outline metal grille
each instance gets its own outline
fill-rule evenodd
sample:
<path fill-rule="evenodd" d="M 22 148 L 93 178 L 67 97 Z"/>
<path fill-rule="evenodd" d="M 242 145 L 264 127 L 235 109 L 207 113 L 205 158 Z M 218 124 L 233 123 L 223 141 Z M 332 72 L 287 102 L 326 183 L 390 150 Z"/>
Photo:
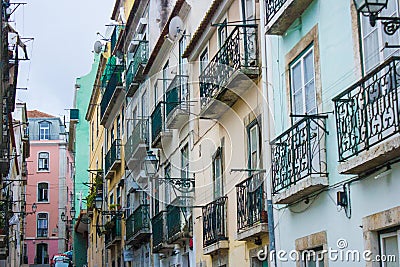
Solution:
<path fill-rule="evenodd" d="M 236 26 L 227 39 L 224 44 L 200 75 L 199 79 L 200 85 L 201 106 L 203 107 L 207 105 L 212 98 L 216 98 L 221 87 L 223 87 L 232 76 L 233 73 L 243 68 L 258 67 L 257 27 L 258 25 L 245 25 L 241 26 Z"/>
<path fill-rule="evenodd" d="M 128 68 L 126 72 L 126 90 L 128 91 L 130 86 L 132 82 L 134 82 L 136 77 L 138 73 L 139 67 L 144 65 L 147 64 L 149 51 L 148 50 L 148 42 L 146 41 L 140 41 L 138 46 L 135 51 L 132 61 L 130 63 Z"/>
<path fill-rule="evenodd" d="M 121 139 L 116 139 L 112 144 L 106 155 L 105 160 L 105 167 L 106 173 L 109 171 L 116 160 L 121 160 Z"/>
<path fill-rule="evenodd" d="M 208 246 L 221 240 L 228 240 L 226 229 L 226 207 L 227 197 L 225 196 L 217 199 L 204 207 L 202 211 L 203 217 L 203 247 Z"/>
<path fill-rule="evenodd" d="M 188 108 L 186 101 L 188 100 L 188 76 L 179 75 L 175 75 L 174 79 L 171 82 L 168 88 L 165 96 L 166 100 L 166 115 L 167 119 L 168 117 L 175 108 L 179 106 L 181 108 Z"/>
<path fill-rule="evenodd" d="M 143 120 L 139 120 L 135 126 L 125 145 L 125 151 L 126 159 L 130 159 L 132 156 L 134 152 L 138 147 L 141 144 L 148 144 L 148 121 L 144 119 Z"/>
<path fill-rule="evenodd" d="M 325 135 L 325 120 L 326 116 L 308 115 L 296 123 L 289 129 L 283 133 L 271 142 L 272 150 L 272 165 L 273 193 L 277 193 L 288 188 L 303 179 L 311 175 L 327 175 L 326 170 L 326 151 L 324 143 Z"/>
<path fill-rule="evenodd" d="M 152 142 L 154 142 L 160 134 L 163 129 L 163 110 L 162 110 L 164 106 L 162 102 L 159 102 L 155 108 L 151 116 L 151 126 L 152 138 Z"/>
<path fill-rule="evenodd" d="M 335 106 L 338 145 L 340 162 L 346 160 L 398 133 L 400 128 L 398 91 L 399 81 L 399 57 L 392 57 L 379 66 L 372 72 L 333 99 Z"/>
<path fill-rule="evenodd" d="M 104 114 L 117 86 L 123 85 L 122 84 L 122 79 L 121 75 L 123 70 L 123 66 L 121 65 L 115 65 L 114 67 L 111 75 L 105 86 L 105 90 L 100 104 L 101 112 L 101 116 L 102 118 Z"/>
<path fill-rule="evenodd" d="M 237 224 L 238 232 L 247 228 L 251 227 L 256 224 L 267 221 L 264 215 L 266 214 L 264 202 L 264 176 L 261 172 L 253 175 L 236 186 L 237 194 Z"/>
<path fill-rule="evenodd" d="M 165 212 L 163 211 L 160 212 L 152 218 L 152 224 L 153 244 L 153 248 L 156 248 L 160 246 L 164 241 L 164 216 Z"/>
<path fill-rule="evenodd" d="M 287 1 L 288 0 L 265 0 L 266 12 L 266 23 L 268 24 L 278 12 Z"/>

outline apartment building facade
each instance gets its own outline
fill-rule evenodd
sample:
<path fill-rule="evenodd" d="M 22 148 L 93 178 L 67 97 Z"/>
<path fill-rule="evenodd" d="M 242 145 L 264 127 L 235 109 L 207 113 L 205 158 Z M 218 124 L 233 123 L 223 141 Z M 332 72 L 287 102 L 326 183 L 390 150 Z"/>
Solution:
<path fill-rule="evenodd" d="M 73 158 L 68 149 L 68 141 L 65 126 L 61 119 L 37 110 L 28 111 L 29 134 L 29 138 L 31 146 L 30 155 L 28 162 L 28 168 L 29 178 L 27 183 L 26 198 L 26 209 L 29 214 L 26 218 L 25 245 L 26 253 L 28 264 L 49 264 L 52 256 L 57 253 L 62 253 L 71 249 L 72 243 L 71 228 L 72 230 L 72 221 L 69 215 L 73 194 Z"/>

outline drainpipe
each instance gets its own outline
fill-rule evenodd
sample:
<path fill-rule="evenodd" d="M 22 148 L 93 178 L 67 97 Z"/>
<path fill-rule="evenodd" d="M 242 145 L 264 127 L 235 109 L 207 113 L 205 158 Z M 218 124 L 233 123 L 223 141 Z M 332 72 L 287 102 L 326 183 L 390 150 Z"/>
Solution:
<path fill-rule="evenodd" d="M 269 241 L 269 251 L 263 251 L 268 254 L 271 251 L 276 251 L 275 240 L 275 235 L 274 228 L 275 230 L 272 197 L 272 189 L 271 187 L 272 183 L 271 164 L 272 160 L 271 155 L 271 149 L 270 142 L 271 132 L 274 128 L 273 122 L 271 119 L 273 107 L 272 94 L 271 96 L 267 93 L 274 88 L 267 82 L 272 80 L 272 49 L 266 49 L 266 45 L 271 48 L 271 37 L 265 34 L 265 1 L 260 1 L 260 7 L 261 45 L 262 77 L 262 81 L 263 107 L 263 121 L 262 125 L 263 129 L 263 147 L 265 152 L 264 155 L 264 168 L 267 170 L 265 180 L 265 189 L 267 196 L 266 205 L 267 203 Z M 268 260 L 276 267 L 277 266 L 276 257 L 276 253 L 271 253 L 274 257 Z"/>

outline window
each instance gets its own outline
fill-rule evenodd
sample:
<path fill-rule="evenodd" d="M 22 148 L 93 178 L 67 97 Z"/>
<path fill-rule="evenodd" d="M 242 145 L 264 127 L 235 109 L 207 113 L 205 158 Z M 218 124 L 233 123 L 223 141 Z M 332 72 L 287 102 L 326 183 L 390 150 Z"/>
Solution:
<path fill-rule="evenodd" d="M 120 139 L 121 139 L 121 119 L 119 115 L 118 115 L 117 120 L 117 124 L 116 135 L 117 137 L 115 138 Z"/>
<path fill-rule="evenodd" d="M 119 186 L 117 188 L 117 203 L 115 204 L 121 205 L 122 204 L 121 199 L 121 190 Z"/>
<path fill-rule="evenodd" d="M 301 262 L 301 267 L 324 267 L 324 253 L 322 253 L 322 247 L 320 248 L 307 250 L 309 251 L 306 253 L 301 253 L 305 256 L 304 257 Z"/>
<path fill-rule="evenodd" d="M 291 91 L 292 103 L 292 112 L 297 115 L 306 114 L 313 114 L 317 113 L 316 95 L 315 82 L 314 59 L 314 51 L 312 46 L 303 52 L 294 62 L 290 64 Z"/>
<path fill-rule="evenodd" d="M 384 267 L 395 267 L 399 266 L 399 258 L 398 260 L 400 253 L 399 248 L 400 234 L 400 230 L 393 230 L 391 231 L 385 231 L 384 233 L 380 233 L 379 235 L 380 247 L 380 253 L 381 259 L 387 259 L 387 262 L 383 261 L 381 266 Z M 390 259 L 393 257 L 393 260 Z"/>
<path fill-rule="evenodd" d="M 37 198 L 38 202 L 47 202 L 49 201 L 48 197 L 48 193 L 49 187 L 48 183 L 38 183 L 38 196 Z"/>
<path fill-rule="evenodd" d="M 163 68 L 162 72 L 163 86 L 163 92 L 167 92 L 166 91 L 168 87 L 169 83 L 168 79 L 169 79 L 168 75 L 169 61 L 167 61 Z"/>
<path fill-rule="evenodd" d="M 159 204 L 160 202 L 159 196 L 160 198 L 159 190 L 160 186 L 159 179 L 155 179 L 153 181 L 155 182 L 153 183 L 154 187 L 153 189 L 154 195 L 153 201 L 154 209 L 154 215 L 158 214 L 160 210 Z"/>
<path fill-rule="evenodd" d="M 165 199 L 165 203 L 166 205 L 170 204 L 171 200 L 171 195 L 170 197 L 171 192 L 170 183 L 164 183 L 164 189 Z M 165 177 L 166 179 L 171 178 L 171 164 L 169 164 L 165 167 L 164 171 Z"/>
<path fill-rule="evenodd" d="M 387 42 L 392 45 L 397 44 L 400 37 L 400 34 L 397 32 L 391 36 L 384 33 L 382 23 L 378 20 L 375 27 L 371 27 L 369 20 L 369 17 L 364 16 L 360 16 L 361 22 L 362 36 L 362 40 L 363 60 L 365 72 L 367 73 L 374 69 L 381 62 L 388 58 L 394 54 L 399 54 L 398 49 L 389 48 L 385 48 L 385 43 Z M 387 8 L 382 10 L 380 16 L 385 17 L 397 17 L 399 14 L 397 1 L 388 1 Z"/>
<path fill-rule="evenodd" d="M 48 171 L 49 169 L 49 153 L 47 152 L 40 152 L 38 156 L 38 171 Z"/>
<path fill-rule="evenodd" d="M 213 157 L 213 195 L 214 199 L 217 199 L 223 196 L 223 188 L 222 163 L 222 149 L 223 148 L 219 147 Z"/>
<path fill-rule="evenodd" d="M 180 38 L 179 43 L 179 74 L 182 75 L 186 75 L 186 69 L 187 59 L 182 57 L 183 54 L 186 48 L 186 38 L 185 36 L 186 32 L 183 32 L 183 36 Z"/>
<path fill-rule="evenodd" d="M 94 146 L 94 122 L 92 122 L 91 125 L 91 134 L 90 132 L 91 138 L 91 149 L 93 152 Z"/>
<path fill-rule="evenodd" d="M 255 19 L 255 4 L 254 0 L 245 0 L 245 12 L 246 16 L 245 19 L 249 21 L 251 21 Z"/>
<path fill-rule="evenodd" d="M 222 26 L 221 24 L 218 29 L 218 33 L 219 47 L 221 48 L 224 44 L 227 38 L 227 21 L 226 19 L 222 22 Z"/>
<path fill-rule="evenodd" d="M 249 125 L 248 130 L 248 138 L 249 156 L 249 160 L 248 164 L 250 169 L 256 169 L 260 168 L 260 152 L 259 127 L 257 123 L 257 121 L 255 121 Z"/>
<path fill-rule="evenodd" d="M 48 122 L 40 122 L 39 125 L 39 140 L 49 140 L 50 138 L 50 123 Z"/>
<path fill-rule="evenodd" d="M 48 214 L 46 213 L 39 213 L 37 217 L 37 237 L 47 237 L 48 235 Z"/>
<path fill-rule="evenodd" d="M 189 158 L 188 149 L 188 145 L 186 144 L 181 150 L 181 178 L 186 179 L 190 178 L 189 177 Z"/>
<path fill-rule="evenodd" d="M 206 48 L 202 53 L 200 57 L 200 73 L 202 73 L 206 68 L 208 64 L 208 49 Z"/>
<path fill-rule="evenodd" d="M 113 193 L 110 193 L 109 199 L 109 203 L 110 205 L 114 204 L 114 198 Z"/>

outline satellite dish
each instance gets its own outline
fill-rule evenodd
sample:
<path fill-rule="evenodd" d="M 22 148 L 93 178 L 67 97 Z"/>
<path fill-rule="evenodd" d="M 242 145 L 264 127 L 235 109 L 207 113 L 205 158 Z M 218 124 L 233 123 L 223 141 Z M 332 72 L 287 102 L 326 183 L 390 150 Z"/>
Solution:
<path fill-rule="evenodd" d="M 183 23 L 182 19 L 178 16 L 176 16 L 172 18 L 169 24 L 169 33 L 168 35 L 170 39 L 175 40 L 180 32 L 181 32 L 183 27 Z"/>
<path fill-rule="evenodd" d="M 102 50 L 103 45 L 102 44 L 100 41 L 96 41 L 94 44 L 94 49 L 95 53 L 99 54 Z"/>

